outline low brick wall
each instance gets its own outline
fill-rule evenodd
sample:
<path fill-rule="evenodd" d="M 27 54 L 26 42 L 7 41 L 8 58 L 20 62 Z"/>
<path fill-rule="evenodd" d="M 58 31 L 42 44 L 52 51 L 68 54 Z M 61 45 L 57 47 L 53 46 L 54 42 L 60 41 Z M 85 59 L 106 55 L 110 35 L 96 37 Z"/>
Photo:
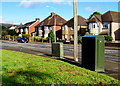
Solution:
<path fill-rule="evenodd" d="M 120 47 L 120 43 L 105 43 L 105 46 L 114 47 Z"/>

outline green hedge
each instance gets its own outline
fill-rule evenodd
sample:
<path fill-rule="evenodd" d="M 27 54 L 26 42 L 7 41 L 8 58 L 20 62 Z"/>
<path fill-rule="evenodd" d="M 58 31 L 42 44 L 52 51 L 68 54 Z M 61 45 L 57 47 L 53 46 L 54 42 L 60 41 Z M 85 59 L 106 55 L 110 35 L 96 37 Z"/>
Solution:
<path fill-rule="evenodd" d="M 34 40 L 41 40 L 41 38 L 37 36 L 33 37 L 36 39 Z"/>
<path fill-rule="evenodd" d="M 28 37 L 26 38 L 30 37 L 30 34 L 22 34 L 23 37 Z"/>
<path fill-rule="evenodd" d="M 105 40 L 108 41 L 112 41 L 113 39 L 113 37 L 109 35 L 107 35 L 106 37 L 105 35 Z"/>
<path fill-rule="evenodd" d="M 6 37 L 10 37 L 12 35 L 5 35 Z"/>

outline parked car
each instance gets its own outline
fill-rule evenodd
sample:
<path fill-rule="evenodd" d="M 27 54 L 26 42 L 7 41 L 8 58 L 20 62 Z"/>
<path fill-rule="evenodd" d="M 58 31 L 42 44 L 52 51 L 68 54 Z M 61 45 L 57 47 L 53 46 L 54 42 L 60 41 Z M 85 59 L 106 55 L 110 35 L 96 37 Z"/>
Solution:
<path fill-rule="evenodd" d="M 18 40 L 17 41 L 21 43 L 28 43 L 28 39 L 25 37 L 20 37 L 16 39 Z"/>

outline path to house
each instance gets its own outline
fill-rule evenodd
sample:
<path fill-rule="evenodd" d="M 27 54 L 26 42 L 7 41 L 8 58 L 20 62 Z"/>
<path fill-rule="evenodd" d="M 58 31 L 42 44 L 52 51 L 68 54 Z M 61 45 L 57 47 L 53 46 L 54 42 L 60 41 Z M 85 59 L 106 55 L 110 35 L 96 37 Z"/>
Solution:
<path fill-rule="evenodd" d="M 11 41 L 0 41 L 0 46 L 1 44 L 3 49 L 7 49 L 12 50 L 19 51 L 23 52 L 37 55 L 47 57 L 51 57 L 51 44 L 45 43 L 19 43 Z M 118 71 L 119 66 L 118 64 L 120 61 L 118 58 L 120 57 L 120 54 L 117 53 L 120 52 L 120 49 L 119 48 L 115 48 L 107 47 L 105 49 L 105 60 L 106 58 L 105 67 L 105 74 L 106 74 L 120 80 L 119 77 L 120 77 L 119 75 L 120 71 Z M 73 59 L 73 45 L 71 45 L 65 44 L 64 47 L 64 54 L 66 58 Z M 81 46 L 80 44 L 78 48 L 79 50 L 79 57 L 81 60 Z"/>

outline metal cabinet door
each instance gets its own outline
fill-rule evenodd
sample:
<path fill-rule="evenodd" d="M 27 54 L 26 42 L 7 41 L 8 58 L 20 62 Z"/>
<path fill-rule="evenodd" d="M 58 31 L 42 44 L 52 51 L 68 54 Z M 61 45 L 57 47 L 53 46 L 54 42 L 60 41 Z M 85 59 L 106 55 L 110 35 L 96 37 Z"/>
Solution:
<path fill-rule="evenodd" d="M 104 53 L 104 38 L 103 37 L 99 37 L 97 38 L 96 39 L 96 52 L 95 63 L 95 67 L 96 71 L 99 71 L 104 72 L 104 58 L 105 60 Z"/>

